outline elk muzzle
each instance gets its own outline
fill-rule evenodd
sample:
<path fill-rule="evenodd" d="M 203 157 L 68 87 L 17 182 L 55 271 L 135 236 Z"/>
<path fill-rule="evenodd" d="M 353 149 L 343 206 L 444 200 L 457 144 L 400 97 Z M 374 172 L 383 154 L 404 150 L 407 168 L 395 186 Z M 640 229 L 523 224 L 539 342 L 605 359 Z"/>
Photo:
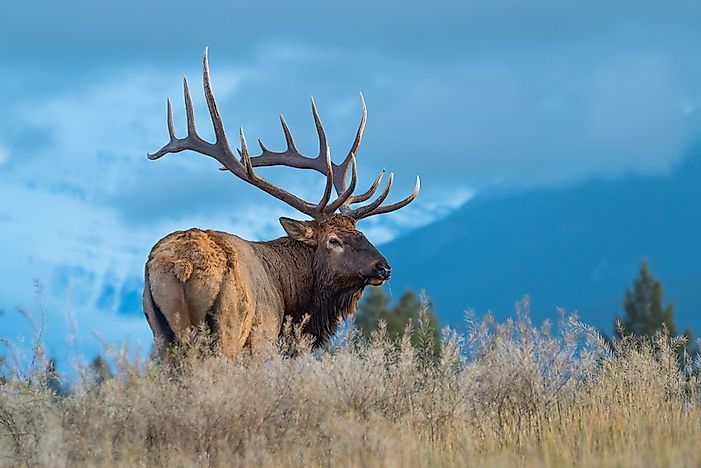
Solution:
<path fill-rule="evenodd" d="M 391 267 L 385 258 L 374 263 L 372 272 L 366 277 L 366 283 L 370 285 L 377 286 L 382 285 L 386 281 L 390 279 L 391 275 Z"/>

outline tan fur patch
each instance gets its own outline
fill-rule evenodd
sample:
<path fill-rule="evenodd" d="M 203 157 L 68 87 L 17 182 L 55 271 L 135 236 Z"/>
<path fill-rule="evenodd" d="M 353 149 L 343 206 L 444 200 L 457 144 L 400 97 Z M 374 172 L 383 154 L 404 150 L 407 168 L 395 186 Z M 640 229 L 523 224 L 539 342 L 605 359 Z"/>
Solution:
<path fill-rule="evenodd" d="M 174 261 L 173 271 L 177 279 L 183 283 L 188 281 L 193 271 L 193 267 L 192 263 L 188 260 L 184 259 L 179 259 Z"/>

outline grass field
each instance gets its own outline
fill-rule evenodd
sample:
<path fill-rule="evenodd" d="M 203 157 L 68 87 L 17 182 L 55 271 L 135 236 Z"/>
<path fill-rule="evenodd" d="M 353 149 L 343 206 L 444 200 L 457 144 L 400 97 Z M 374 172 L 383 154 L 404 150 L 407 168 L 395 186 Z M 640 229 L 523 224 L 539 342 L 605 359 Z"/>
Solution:
<path fill-rule="evenodd" d="M 495 324 L 488 318 L 474 323 L 464 335 L 445 331 L 440 359 L 413 347 L 407 339 L 397 344 L 388 339 L 381 329 L 370 343 L 359 343 L 351 329 L 323 352 L 305 352 L 305 342 L 282 354 L 273 347 L 229 361 L 208 353 L 183 351 L 176 366 L 132 358 L 125 350 L 110 355 L 115 376 L 103 380 L 86 365 L 68 395 L 57 396 L 49 384 L 39 345 L 36 360 L 31 369 L 6 360 L 4 381 L 0 386 L 0 464 L 23 466 L 394 466 L 673 466 L 701 466 L 701 413 L 699 409 L 697 369 L 692 362 L 678 363 L 683 341 L 660 334 L 647 342 L 628 338 L 610 345 L 590 329 L 571 318 L 564 318 L 555 336 L 548 325 L 534 327 L 524 313 L 514 322 Z"/>

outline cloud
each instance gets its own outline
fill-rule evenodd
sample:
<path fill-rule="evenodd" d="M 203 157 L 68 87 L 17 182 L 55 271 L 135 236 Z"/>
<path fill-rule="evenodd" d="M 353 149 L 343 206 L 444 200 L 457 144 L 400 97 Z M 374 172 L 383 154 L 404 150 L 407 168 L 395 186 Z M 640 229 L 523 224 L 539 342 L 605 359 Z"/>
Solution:
<path fill-rule="evenodd" d="M 394 54 L 386 39 L 376 49 L 311 41 L 290 32 L 294 40 L 270 38 L 245 44 L 246 54 L 237 54 L 231 45 L 211 50 L 211 63 L 215 89 L 232 141 L 241 124 L 253 144 L 258 136 L 273 148 L 283 147 L 277 114 L 283 111 L 302 150 L 316 155 L 317 143 L 306 99 L 315 94 L 334 154 L 343 155 L 352 141 L 359 113 L 357 91 L 364 91 L 369 108 L 369 119 L 359 163 L 365 181 L 383 168 L 397 172 L 397 190 L 410 190 L 414 174 L 421 173 L 426 191 L 445 183 L 456 189 L 483 187 L 497 181 L 509 185 L 555 183 L 596 175 L 614 175 L 630 171 L 659 171 L 670 167 L 699 131 L 690 111 L 701 101 L 701 84 L 691 78 L 701 71 L 682 44 L 701 35 L 682 28 L 679 46 L 631 40 L 625 29 L 636 31 L 644 25 L 667 29 L 668 21 L 645 15 L 654 8 L 646 6 L 638 19 L 626 24 L 615 7 L 599 26 L 601 35 L 592 34 L 596 26 L 584 17 L 578 34 L 557 44 L 538 37 L 525 22 L 519 26 L 530 32 L 519 49 L 514 34 L 505 36 L 503 49 L 455 50 L 453 57 L 426 57 L 424 53 Z M 202 186 L 212 190 L 212 210 L 244 189 L 224 187 L 231 181 L 212 175 L 212 186 L 206 183 L 214 161 L 196 161 L 200 156 L 181 154 L 145 166 L 142 153 L 159 148 L 165 141 L 164 97 L 173 97 L 176 125 L 182 136 L 184 120 L 179 77 L 185 71 L 190 78 L 201 134 L 212 137 L 201 89 L 200 49 L 158 67 L 162 57 L 148 66 L 136 59 L 131 63 L 92 64 L 103 71 L 88 73 L 80 85 L 27 104 L 18 103 L 12 113 L 14 127 L 41 129 L 49 143 L 33 149 L 35 138 L 13 139 L 11 150 L 31 162 L 26 171 L 37 171 L 46 158 L 68 166 L 52 184 L 61 190 L 75 190 L 87 176 L 101 189 L 89 189 L 84 196 L 102 196 L 128 217 L 151 216 L 158 211 L 148 201 L 176 195 L 174 186 L 187 187 L 193 196 L 178 199 L 184 210 L 204 207 Z M 29 71 L 9 63 L 5 80 L 12 82 Z M 154 197 L 143 197 L 143 211 L 135 201 L 144 190 Z M 491 19 L 497 13 L 484 6 L 480 13 Z M 113 175 L 125 173 L 128 167 L 131 175 L 123 181 Z M 281 180 L 294 181 L 296 175 L 281 176 Z M 412 24 L 411 14 L 398 20 Z M 464 43 L 477 31 L 465 32 Z M 169 175 L 170 185 L 156 172 Z"/>

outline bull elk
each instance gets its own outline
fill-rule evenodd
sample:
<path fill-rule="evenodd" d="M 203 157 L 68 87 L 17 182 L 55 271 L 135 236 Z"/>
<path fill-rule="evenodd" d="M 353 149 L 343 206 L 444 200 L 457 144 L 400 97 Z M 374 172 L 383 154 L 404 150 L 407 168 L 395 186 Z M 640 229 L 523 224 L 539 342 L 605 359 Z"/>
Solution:
<path fill-rule="evenodd" d="M 282 217 L 280 222 L 287 236 L 264 242 L 248 241 L 229 233 L 194 228 L 168 234 L 152 248 L 145 268 L 144 311 L 159 350 L 182 341 L 193 327 L 205 322 L 226 355 L 233 356 L 242 349 L 277 340 L 288 316 L 295 323 L 304 323 L 303 331 L 312 337 L 316 346 L 323 345 L 335 332 L 340 321 L 353 314 L 366 285 L 380 285 L 390 278 L 391 269 L 387 261 L 356 227 L 356 221 L 374 215 L 395 211 L 409 204 L 419 193 L 420 181 L 417 175 L 415 189 L 409 196 L 396 203 L 383 205 L 394 180 L 391 173 L 384 189 L 375 200 L 357 208 L 351 206 L 371 200 L 379 187 L 384 171 L 380 173 L 365 193 L 354 195 L 357 179 L 356 155 L 361 143 L 367 116 L 366 107 L 361 95 L 362 113 L 360 124 L 350 151 L 341 164 L 332 162 L 325 132 L 313 99 L 312 111 L 320 146 L 318 157 L 306 157 L 298 151 L 289 128 L 281 114 L 280 119 L 287 145 L 283 152 L 271 151 L 258 139 L 261 155 L 251 156 L 242 128 L 237 155 L 231 150 L 211 85 L 207 51 L 205 50 L 203 65 L 204 92 L 215 134 L 215 143 L 204 141 L 196 132 L 195 117 L 188 82 L 184 78 L 184 97 L 187 120 L 187 137 L 179 138 L 175 135 L 171 101 L 167 102 L 167 119 L 170 141 L 156 153 L 148 154 L 148 159 L 155 160 L 167 154 L 190 150 L 213 158 L 223 165 L 221 169 L 279 199 L 312 219 L 300 221 Z M 260 177 L 254 167 L 283 166 L 317 171 L 327 178 L 319 203 L 310 203 Z"/>

